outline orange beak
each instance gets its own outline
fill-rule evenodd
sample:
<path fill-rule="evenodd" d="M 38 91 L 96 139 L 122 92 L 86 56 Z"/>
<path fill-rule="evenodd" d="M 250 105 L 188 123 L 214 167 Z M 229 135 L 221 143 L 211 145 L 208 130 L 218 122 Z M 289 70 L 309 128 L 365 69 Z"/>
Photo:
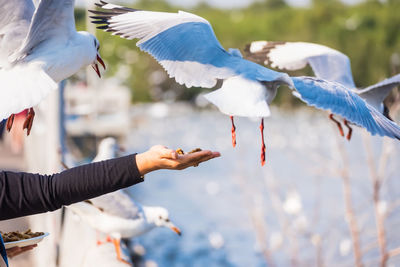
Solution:
<path fill-rule="evenodd" d="M 175 226 L 171 226 L 170 229 L 176 233 L 177 233 L 180 237 L 182 233 L 181 233 L 180 229 Z"/>

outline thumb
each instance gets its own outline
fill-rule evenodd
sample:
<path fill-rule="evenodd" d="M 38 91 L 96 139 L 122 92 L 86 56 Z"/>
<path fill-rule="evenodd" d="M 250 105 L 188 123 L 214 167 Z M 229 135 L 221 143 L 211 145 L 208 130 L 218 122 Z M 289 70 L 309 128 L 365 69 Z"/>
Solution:
<path fill-rule="evenodd" d="M 165 148 L 164 148 L 159 152 L 161 152 L 160 154 L 161 158 L 172 159 L 177 159 L 178 157 L 177 152 L 171 149 Z"/>

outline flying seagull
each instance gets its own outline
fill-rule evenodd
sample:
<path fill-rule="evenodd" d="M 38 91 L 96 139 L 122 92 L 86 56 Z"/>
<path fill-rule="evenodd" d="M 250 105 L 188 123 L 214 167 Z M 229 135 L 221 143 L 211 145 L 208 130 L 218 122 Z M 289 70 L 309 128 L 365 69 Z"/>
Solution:
<path fill-rule="evenodd" d="M 111 237 L 117 253 L 117 259 L 124 262 L 121 256 L 120 244 L 121 238 L 133 238 L 144 234 L 157 227 L 165 227 L 169 228 L 179 235 L 181 235 L 181 231 L 170 221 L 167 209 L 161 207 L 143 206 L 136 202 L 126 193 L 122 189 L 96 198 L 81 202 L 66 206 L 80 217 L 85 222 L 93 228 L 100 232 L 104 233 Z M 110 159 L 115 157 L 116 153 L 119 148 L 115 139 L 110 137 L 104 139 L 100 142 L 98 152 L 93 161 L 94 162 Z"/>
<path fill-rule="evenodd" d="M 279 69 L 292 71 L 301 69 L 305 67 L 309 64 L 317 77 L 322 79 L 339 83 L 364 99 L 367 103 L 390 119 L 389 113 L 389 109 L 384 105 L 383 101 L 393 89 L 400 84 L 400 74 L 399 74 L 363 89 L 357 89 L 353 79 L 350 62 L 350 59 L 344 54 L 336 50 L 326 46 L 318 44 L 303 42 L 282 42 L 256 41 L 246 46 L 247 58 L 256 62 Z M 336 123 L 342 136 L 344 136 L 344 132 L 341 123 L 330 114 L 330 119 Z M 344 119 L 344 123 L 348 128 L 347 140 L 351 140 L 352 130 L 349 124 L 348 120 Z"/>
<path fill-rule="evenodd" d="M 277 87 L 282 84 L 293 86 L 293 82 L 287 74 L 273 71 L 252 62 L 243 59 L 239 51 L 235 49 L 225 50 L 218 41 L 209 22 L 203 18 L 193 14 L 181 11 L 173 13 L 141 11 L 111 4 L 102 1 L 97 5 L 107 11 L 90 11 L 97 16 L 92 16 L 95 24 L 100 24 L 99 28 L 127 39 L 140 39 L 137 45 L 140 49 L 152 55 L 164 68 L 171 78 L 175 78 L 178 83 L 190 87 L 194 86 L 208 88 L 214 88 L 218 80 L 223 80 L 222 90 L 228 89 L 231 93 L 227 95 L 221 95 L 216 92 L 206 95 L 206 98 L 218 107 L 220 111 L 230 116 L 232 123 L 232 145 L 236 146 L 236 137 L 233 116 L 261 117 L 261 132 L 262 138 L 261 159 L 263 166 L 265 162 L 265 144 L 263 134 L 264 125 L 263 118 L 270 115 L 269 103 L 274 98 Z"/>
<path fill-rule="evenodd" d="M 196 15 L 184 12 L 172 13 L 141 11 L 111 4 L 102 1 L 97 5 L 105 11 L 91 11 L 97 16 L 92 16 L 99 28 L 127 39 L 139 39 L 137 46 L 142 50 L 152 55 L 177 82 L 188 86 L 214 87 L 218 79 L 222 79 L 223 83 L 221 88 L 205 95 L 208 100 L 218 107 L 220 111 L 230 116 L 261 117 L 262 146 L 261 153 L 261 163 L 265 165 L 265 146 L 263 136 L 263 118 L 270 115 L 269 105 L 275 97 L 279 86 L 283 84 L 295 89 L 302 100 L 311 105 L 324 109 L 331 109 L 333 113 L 341 115 L 356 124 L 364 127 L 373 134 L 379 134 L 397 138 L 400 137 L 400 128 L 382 116 L 375 116 L 377 112 L 360 98 L 348 90 L 341 84 L 311 77 L 300 77 L 290 78 L 287 74 L 274 71 L 242 58 L 239 50 L 233 49 L 226 51 L 217 40 L 211 26 L 207 20 Z M 232 136 L 234 137 L 235 127 L 232 120 Z M 352 115 L 348 112 L 358 112 Z M 336 106 L 339 102 L 343 106 Z M 322 99 L 320 95 L 327 97 Z"/>
<path fill-rule="evenodd" d="M 57 84 L 75 73 L 84 66 L 91 65 L 100 77 L 99 62 L 105 69 L 105 65 L 98 52 L 99 48 L 99 43 L 95 36 L 86 32 L 77 32 L 75 28 L 74 15 L 74 0 L 41 0 L 36 10 L 32 0 L 0 0 L 0 79 L 2 86 L 0 93 L 0 120 L 8 118 L 7 129 L 11 130 L 15 114 L 29 107 L 29 111 L 24 126 L 29 136 L 35 114 L 32 107 L 40 103 L 49 93 L 57 88 Z"/>

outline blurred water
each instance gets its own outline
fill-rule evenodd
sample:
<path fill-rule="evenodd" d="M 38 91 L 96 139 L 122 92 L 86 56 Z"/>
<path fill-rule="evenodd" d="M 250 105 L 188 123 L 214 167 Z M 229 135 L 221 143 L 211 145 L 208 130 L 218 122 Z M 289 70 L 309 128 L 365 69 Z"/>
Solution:
<path fill-rule="evenodd" d="M 172 105 L 156 104 L 152 105 L 135 106 L 133 110 L 133 128 L 128 140 L 128 146 L 131 151 L 141 152 L 156 144 L 162 144 L 174 149 L 181 147 L 185 152 L 197 147 L 221 152 L 222 157 L 183 171 L 159 171 L 147 175 L 145 182 L 129 189 L 133 198 L 146 205 L 163 206 L 169 209 L 171 219 L 183 230 L 183 236 L 179 237 L 167 229 L 157 229 L 136 240 L 146 248 L 146 259 L 156 262 L 160 266 L 267 266 L 265 254 L 277 266 L 286 266 L 296 262 L 302 266 L 316 265 L 317 251 L 324 263 L 330 266 L 353 266 L 353 261 L 349 232 L 345 217 L 340 172 L 343 161 L 338 151 L 338 144 L 342 144 L 349 156 L 349 167 L 355 208 L 361 232 L 365 263 L 371 266 L 379 259 L 372 203 L 372 189 L 362 135 L 363 130 L 355 127 L 352 141 L 348 142 L 343 138 L 337 138 L 338 131 L 323 112 L 313 112 L 309 109 L 284 112 L 273 108 L 272 117 L 265 120 L 265 136 L 267 144 L 267 163 L 265 167 L 260 166 L 260 143 L 259 122 L 243 118 L 236 118 L 237 138 L 238 145 L 235 149 L 231 147 L 230 119 L 217 111 L 198 110 L 183 104 Z M 396 229 L 400 222 L 399 208 L 395 205 L 399 198 L 400 186 L 398 173 L 400 144 L 390 141 L 391 154 L 387 164 L 385 183 L 381 191 L 384 200 L 382 208 L 387 204 L 392 208 L 386 222 L 389 249 L 400 246 L 400 236 Z M 373 137 L 372 142 L 376 162 L 380 157 L 383 138 Z M 390 263 L 400 263 L 400 258 L 393 257 Z"/>

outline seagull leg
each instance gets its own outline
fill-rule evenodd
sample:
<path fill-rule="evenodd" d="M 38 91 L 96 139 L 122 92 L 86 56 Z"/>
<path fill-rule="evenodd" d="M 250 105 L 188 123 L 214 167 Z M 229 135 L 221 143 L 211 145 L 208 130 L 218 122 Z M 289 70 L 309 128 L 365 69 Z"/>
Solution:
<path fill-rule="evenodd" d="M 30 108 L 28 112 L 28 114 L 25 120 L 23 127 L 23 129 L 27 129 L 27 136 L 31 135 L 30 134 L 33 123 L 34 117 L 35 117 L 35 113 L 33 109 L 34 108 Z"/>
<path fill-rule="evenodd" d="M 10 115 L 8 119 L 7 118 L 6 127 L 7 131 L 9 132 L 11 131 L 15 116 L 15 114 L 11 114 L 13 115 Z"/>
<path fill-rule="evenodd" d="M 266 162 L 265 158 L 266 148 L 264 140 L 264 120 L 262 117 L 260 127 L 262 141 L 261 154 L 261 165 L 264 166 L 265 164 L 265 160 Z"/>
<path fill-rule="evenodd" d="M 236 128 L 234 123 L 234 119 L 233 116 L 230 116 L 231 121 L 232 125 L 231 131 L 232 135 L 232 144 L 234 148 L 236 145 L 236 134 L 235 132 Z"/>
<path fill-rule="evenodd" d="M 341 136 L 344 137 L 344 132 L 340 122 L 335 119 L 333 114 L 331 114 L 330 113 L 329 118 L 336 123 L 339 129 L 340 133 Z"/>
<path fill-rule="evenodd" d="M 122 260 L 121 253 L 120 240 L 119 238 L 117 239 L 113 239 L 113 244 L 114 244 L 117 255 L 117 259 L 120 261 L 129 265 L 131 265 L 130 263 L 123 259 Z"/>
<path fill-rule="evenodd" d="M 348 129 L 349 130 L 347 135 L 346 137 L 348 141 L 350 141 L 352 136 L 352 132 L 353 130 L 349 124 L 349 123 L 345 118 L 344 123 L 344 124 Z"/>

